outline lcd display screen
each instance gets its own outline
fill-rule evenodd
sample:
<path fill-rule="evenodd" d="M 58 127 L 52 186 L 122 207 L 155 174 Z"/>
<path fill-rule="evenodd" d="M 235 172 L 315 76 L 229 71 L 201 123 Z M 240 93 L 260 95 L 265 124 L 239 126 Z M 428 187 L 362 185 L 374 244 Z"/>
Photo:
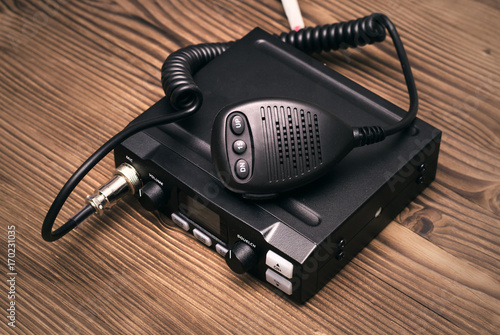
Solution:
<path fill-rule="evenodd" d="M 216 213 L 211 210 L 206 206 L 199 201 L 189 196 L 183 192 L 179 192 L 178 199 L 179 197 L 179 208 L 180 212 L 196 223 L 198 224 L 222 240 L 222 241 L 227 243 L 227 231 L 226 227 L 221 220 L 220 216 Z"/>

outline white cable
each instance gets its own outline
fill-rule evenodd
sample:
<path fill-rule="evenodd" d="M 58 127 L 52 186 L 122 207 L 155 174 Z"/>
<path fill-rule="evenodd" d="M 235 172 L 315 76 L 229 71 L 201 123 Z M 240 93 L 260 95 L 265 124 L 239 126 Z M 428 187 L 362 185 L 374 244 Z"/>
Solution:
<path fill-rule="evenodd" d="M 289 22 L 291 30 L 292 30 L 296 31 L 305 27 L 304 22 L 301 13 L 299 5 L 297 0 L 282 0 L 282 4 L 284 8 L 284 10 Z"/>

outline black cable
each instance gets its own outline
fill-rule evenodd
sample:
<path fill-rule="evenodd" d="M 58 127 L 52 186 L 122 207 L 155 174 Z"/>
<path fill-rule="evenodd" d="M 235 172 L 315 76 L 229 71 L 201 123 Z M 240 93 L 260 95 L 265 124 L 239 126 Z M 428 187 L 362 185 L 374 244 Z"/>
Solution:
<path fill-rule="evenodd" d="M 191 112 L 195 112 L 201 107 L 203 96 L 201 91 L 195 82 L 193 76 L 197 71 L 229 48 L 235 42 L 228 42 L 226 43 L 212 43 L 193 45 L 178 50 L 171 54 L 165 61 L 161 70 L 161 81 L 165 94 L 169 99 L 171 106 L 178 110 L 186 110 Z"/>
<path fill-rule="evenodd" d="M 76 171 L 68 180 L 57 195 L 47 213 L 42 226 L 42 237 L 47 241 L 54 241 L 62 237 L 78 225 L 81 221 L 90 215 L 82 216 L 79 221 L 74 217 L 68 221 L 52 233 L 52 228 L 57 217 L 62 207 L 74 189 L 79 183 L 88 173 L 91 169 L 119 144 L 131 136 L 139 132 L 152 127 L 177 121 L 191 115 L 194 111 L 188 110 L 173 114 L 136 123 L 127 127 L 111 138 L 89 157 Z M 86 206 L 86 211 L 88 215 L 88 206 Z"/>
<path fill-rule="evenodd" d="M 133 135 L 143 130 L 156 126 L 171 123 L 190 116 L 200 108 L 202 103 L 202 92 L 195 83 L 192 75 L 207 63 L 225 51 L 232 43 L 225 43 L 203 44 L 183 48 L 171 54 L 166 60 L 162 68 L 162 85 L 166 95 L 170 97 L 170 103 L 175 109 L 180 111 L 174 114 L 148 120 L 128 126 L 113 137 L 104 144 L 82 164 L 68 180 L 55 198 L 45 217 L 42 227 L 42 238 L 47 241 L 54 241 L 65 235 L 85 219 L 92 214 L 89 205 L 85 206 L 83 213 L 72 218 L 52 233 L 52 228 L 59 213 L 67 199 L 75 188 L 88 172 L 121 142 Z"/>
<path fill-rule="evenodd" d="M 129 137 L 148 128 L 177 121 L 193 114 L 201 107 L 203 96 L 201 91 L 194 81 L 193 76 L 198 70 L 230 47 L 233 42 L 204 44 L 185 47 L 171 54 L 164 62 L 161 73 L 162 86 L 172 106 L 179 112 L 161 117 L 136 123 L 128 126 L 110 139 L 85 161 L 67 181 L 56 197 L 48 211 L 42 226 L 42 237 L 47 241 L 54 241 L 62 237 L 93 213 L 93 208 L 89 205 L 85 206 L 83 211 L 79 213 L 53 232 L 52 228 L 59 212 L 67 199 L 78 184 L 91 169 L 119 144 Z M 416 116 L 418 105 L 418 100 L 416 88 L 405 51 L 396 29 L 390 20 L 384 14 L 373 14 L 366 17 L 355 20 L 284 33 L 279 36 L 281 40 L 306 52 L 316 52 L 334 50 L 350 47 L 356 47 L 383 41 L 385 37 L 385 28 L 389 33 L 395 46 L 400 61 L 410 97 L 410 108 L 404 118 L 395 124 L 384 128 L 377 126 L 354 128 L 353 133 L 358 146 L 377 142 L 409 126 Z"/>
<path fill-rule="evenodd" d="M 298 49 L 308 53 L 353 48 L 385 40 L 387 30 L 393 41 L 401 65 L 408 91 L 410 104 L 407 114 L 398 122 L 387 127 L 371 126 L 357 127 L 352 130 L 357 147 L 382 141 L 387 136 L 393 135 L 409 126 L 415 118 L 418 110 L 418 96 L 410 65 L 403 45 L 396 28 L 387 16 L 376 13 L 359 19 L 322 26 L 310 27 L 296 31 L 292 31 L 279 35 L 280 40 Z M 167 58 L 162 68 L 162 85 L 166 94 L 170 99 L 171 104 L 178 109 L 187 108 L 197 109 L 201 106 L 202 94 L 192 76 L 197 70 L 228 48 L 234 42 L 224 43 L 204 44 L 191 46 L 178 50 Z"/>
<path fill-rule="evenodd" d="M 386 34 L 384 26 L 377 22 L 377 18 L 383 14 L 372 14 L 372 15 L 350 21 L 337 23 L 321 26 L 309 27 L 296 31 L 284 32 L 279 35 L 279 39 L 284 42 L 291 45 L 300 50 L 307 52 L 317 52 L 353 48 L 384 41 Z"/>
<path fill-rule="evenodd" d="M 388 17 L 382 14 L 376 13 L 369 16 L 354 20 L 328 25 L 302 29 L 296 32 L 282 33 L 279 37 L 282 41 L 292 45 L 297 48 L 306 52 L 316 52 L 352 48 L 383 41 L 386 35 L 386 28 L 391 37 L 401 64 L 407 87 L 410 105 L 407 114 L 396 124 L 385 127 L 373 126 L 354 128 L 353 131 L 357 146 L 367 145 L 381 141 L 387 136 L 393 135 L 409 126 L 415 118 L 418 110 L 418 96 L 416 87 L 409 62 L 404 47 L 395 27 Z"/>

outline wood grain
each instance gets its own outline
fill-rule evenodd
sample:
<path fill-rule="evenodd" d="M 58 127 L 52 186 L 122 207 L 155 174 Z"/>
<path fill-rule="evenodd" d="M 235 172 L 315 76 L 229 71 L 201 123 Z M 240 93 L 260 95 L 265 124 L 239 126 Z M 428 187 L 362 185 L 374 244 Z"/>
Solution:
<path fill-rule="evenodd" d="M 68 177 L 94 150 L 162 96 L 158 71 L 166 55 L 188 44 L 236 40 L 256 26 L 276 34 L 288 28 L 280 1 L 240 1 L 60 0 L 26 1 L 0 0 L 0 241 L 2 333 L 31 334 L 165 334 L 169 333 L 378 334 L 494 334 L 500 332 L 500 76 L 499 5 L 494 1 L 449 0 L 437 1 L 364 0 L 354 1 L 299 1 L 307 26 L 352 19 L 374 12 L 385 12 L 397 25 L 411 61 L 420 97 L 419 117 L 444 131 L 436 181 L 310 301 L 299 307 L 274 292 L 269 286 L 247 275 L 235 276 L 216 253 L 210 252 L 198 242 L 144 211 L 134 199 L 119 204 L 107 215 L 94 219 L 55 244 L 41 241 L 40 226 L 51 201 Z M 405 109 L 408 102 L 397 59 L 390 43 L 316 56 L 336 70 Z M 16 328 L 7 327 L 7 229 L 16 225 Z M 60 215 L 66 218 L 78 210 L 85 195 L 109 179 L 113 163 L 109 156 L 79 185 Z"/>

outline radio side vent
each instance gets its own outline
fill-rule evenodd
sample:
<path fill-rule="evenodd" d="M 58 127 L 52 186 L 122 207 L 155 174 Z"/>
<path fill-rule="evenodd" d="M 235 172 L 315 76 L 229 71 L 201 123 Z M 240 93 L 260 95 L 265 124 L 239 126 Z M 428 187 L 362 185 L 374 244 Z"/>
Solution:
<path fill-rule="evenodd" d="M 288 106 L 262 106 L 260 109 L 261 113 L 263 134 L 265 145 L 268 175 L 269 182 L 275 182 L 296 177 L 308 173 L 322 163 L 319 127 L 317 114 L 314 114 L 309 111 Z"/>

